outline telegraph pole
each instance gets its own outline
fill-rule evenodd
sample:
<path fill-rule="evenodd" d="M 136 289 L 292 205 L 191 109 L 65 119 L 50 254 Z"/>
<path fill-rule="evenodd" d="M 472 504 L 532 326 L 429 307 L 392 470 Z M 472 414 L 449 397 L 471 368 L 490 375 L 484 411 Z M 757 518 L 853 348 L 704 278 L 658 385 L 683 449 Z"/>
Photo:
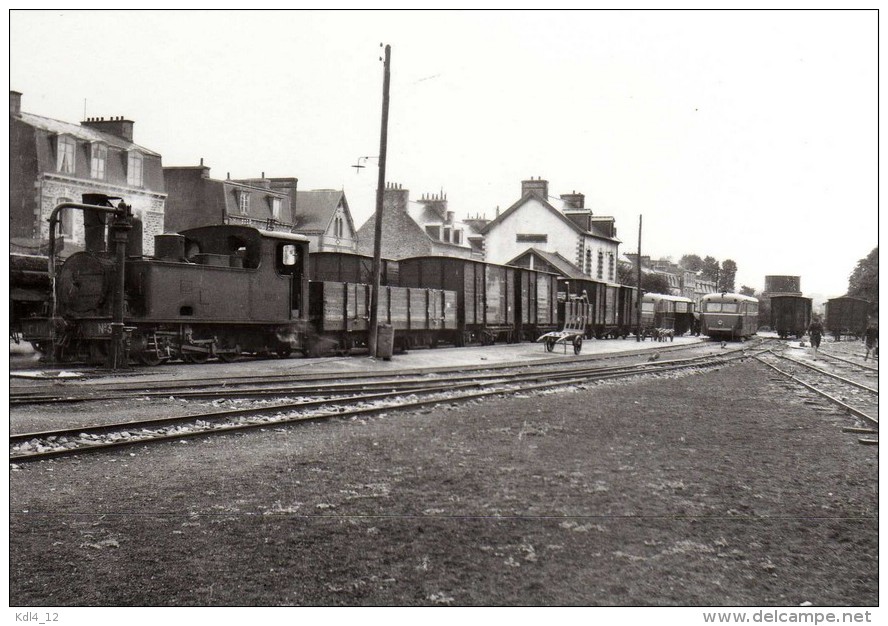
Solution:
<path fill-rule="evenodd" d="M 377 350 L 378 310 L 380 279 L 382 227 L 387 142 L 387 131 L 389 107 L 390 65 L 391 48 L 389 44 L 385 46 L 383 95 L 379 159 L 379 167 L 376 199 L 374 245 L 374 251 L 372 267 L 372 278 L 370 304 L 369 337 L 368 345 L 371 357 L 376 357 Z"/>
<path fill-rule="evenodd" d="M 637 293 L 636 312 L 637 341 L 641 342 L 641 305 L 642 293 L 641 282 L 642 278 L 641 257 L 642 218 L 639 214 L 638 242 L 637 253 L 637 285 L 638 289 Z"/>

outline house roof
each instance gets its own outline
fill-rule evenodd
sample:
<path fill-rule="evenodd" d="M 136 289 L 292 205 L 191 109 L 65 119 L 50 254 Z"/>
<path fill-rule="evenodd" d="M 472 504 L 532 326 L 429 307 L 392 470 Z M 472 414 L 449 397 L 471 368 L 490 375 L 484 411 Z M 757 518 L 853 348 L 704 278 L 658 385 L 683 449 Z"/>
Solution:
<path fill-rule="evenodd" d="M 80 125 L 35 115 L 30 113 L 22 112 L 20 118 L 26 124 L 53 134 L 66 134 L 85 141 L 94 142 L 101 142 L 125 150 L 136 149 L 146 155 L 159 157 L 160 154 L 118 136 Z"/>
<path fill-rule="evenodd" d="M 297 230 L 316 230 L 323 231 L 327 229 L 338 206 L 342 203 L 345 209 L 351 231 L 356 232 L 343 190 L 322 189 L 305 191 L 297 190 L 295 196 L 295 204 L 292 208 Z"/>
<path fill-rule="evenodd" d="M 566 224 L 571 228 L 578 233 L 612 241 L 619 242 L 621 241 L 612 237 L 608 237 L 593 231 L 588 231 L 581 228 L 572 220 L 547 200 L 542 198 L 540 195 L 533 192 L 526 192 L 519 200 L 482 228 L 480 232 L 486 234 L 496 225 L 503 221 L 512 214 L 516 212 L 519 208 L 532 198 L 540 202 L 542 206 L 553 213 Z M 563 205 L 562 201 L 556 201 Z"/>
<path fill-rule="evenodd" d="M 582 279 L 587 280 L 591 278 L 588 275 L 584 274 L 580 268 L 558 253 L 546 251 L 533 247 L 531 247 L 507 263 L 509 265 L 521 258 L 529 254 L 537 256 L 555 268 L 564 277 L 577 280 Z"/>

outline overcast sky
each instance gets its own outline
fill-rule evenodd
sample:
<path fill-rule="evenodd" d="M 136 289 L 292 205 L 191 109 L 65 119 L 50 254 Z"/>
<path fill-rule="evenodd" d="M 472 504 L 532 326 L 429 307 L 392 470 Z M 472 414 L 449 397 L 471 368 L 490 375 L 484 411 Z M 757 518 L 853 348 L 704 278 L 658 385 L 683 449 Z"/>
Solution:
<path fill-rule="evenodd" d="M 185 12 L 16 12 L 10 15 L 10 88 L 23 92 L 23 111 L 77 123 L 87 116 L 124 116 L 135 121 L 135 142 L 162 154 L 164 165 L 197 165 L 202 157 L 215 177 L 296 176 L 301 189 L 344 188 L 358 227 L 373 213 L 377 161 L 361 171 L 351 167 L 360 156 L 378 156 L 382 91 L 381 41 L 393 46 L 387 179 L 411 190 L 411 199 L 442 190 L 459 217 L 481 213 L 490 218 L 519 199 L 521 179 L 539 176 L 549 181 L 550 196 L 579 191 L 596 214 L 615 216 L 623 253 L 636 251 L 639 214 L 644 215 L 643 253 L 677 259 L 688 252 L 737 261 L 738 283 L 761 289 L 767 274 L 801 275 L 805 294 L 843 295 L 850 272 L 877 244 L 877 15 L 875 11 L 701 12 Z"/>

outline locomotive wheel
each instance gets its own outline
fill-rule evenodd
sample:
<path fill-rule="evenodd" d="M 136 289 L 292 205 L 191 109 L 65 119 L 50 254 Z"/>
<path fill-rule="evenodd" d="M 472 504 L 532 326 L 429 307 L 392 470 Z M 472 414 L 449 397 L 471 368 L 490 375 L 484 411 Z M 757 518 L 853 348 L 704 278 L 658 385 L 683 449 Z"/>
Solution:
<path fill-rule="evenodd" d="M 138 354 L 138 361 L 144 365 L 148 366 L 153 367 L 160 365 L 164 360 L 154 351 L 146 351 Z"/>
<path fill-rule="evenodd" d="M 187 352 L 183 354 L 183 359 L 186 363 L 199 364 L 203 364 L 207 362 L 209 356 L 208 353 L 200 352 Z"/>
<path fill-rule="evenodd" d="M 545 342 L 545 348 L 547 352 L 553 352 L 554 348 L 556 344 L 556 340 L 553 338 L 548 338 Z"/>
<path fill-rule="evenodd" d="M 290 357 L 293 351 L 290 346 L 283 346 L 278 348 L 276 352 L 280 358 L 286 358 Z"/>
<path fill-rule="evenodd" d="M 241 356 L 242 350 L 239 344 L 235 344 L 230 349 L 225 347 L 225 351 L 216 352 L 216 355 L 221 362 L 230 363 L 239 360 Z"/>
<path fill-rule="evenodd" d="M 581 339 L 583 338 L 578 336 L 574 339 L 573 344 L 574 353 L 577 355 L 581 354 L 583 340 Z"/>

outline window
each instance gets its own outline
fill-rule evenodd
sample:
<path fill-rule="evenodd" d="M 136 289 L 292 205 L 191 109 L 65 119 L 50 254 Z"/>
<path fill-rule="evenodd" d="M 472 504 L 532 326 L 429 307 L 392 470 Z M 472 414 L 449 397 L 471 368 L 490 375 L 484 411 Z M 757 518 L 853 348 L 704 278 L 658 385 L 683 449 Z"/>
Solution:
<path fill-rule="evenodd" d="M 462 237 L 463 231 L 461 230 L 454 230 L 453 233 L 453 243 L 461 245 L 463 242 Z"/>
<path fill-rule="evenodd" d="M 592 271 L 591 250 L 587 250 L 586 252 L 585 273 L 591 276 Z"/>
<path fill-rule="evenodd" d="M 608 256 L 608 268 L 609 276 L 611 281 L 615 281 L 615 257 L 613 253 L 609 251 Z"/>
<path fill-rule="evenodd" d="M 73 174 L 75 170 L 75 151 L 76 145 L 74 139 L 68 136 L 59 136 L 57 142 L 57 169 L 59 172 Z"/>
<path fill-rule="evenodd" d="M 271 198 L 271 205 L 272 218 L 276 220 L 280 220 L 281 206 L 282 202 L 280 198 Z"/>
<path fill-rule="evenodd" d="M 141 187 L 143 184 L 143 158 L 142 154 L 136 151 L 130 151 L 128 155 L 127 172 L 127 184 L 132 186 Z"/>
<path fill-rule="evenodd" d="M 334 219 L 334 235 L 337 239 L 343 237 L 344 231 L 344 224 L 342 216 L 336 216 Z"/>
<path fill-rule="evenodd" d="M 73 238 L 73 223 L 74 211 L 71 209 L 63 209 L 59 214 L 60 221 L 59 226 L 59 233 L 62 237 L 69 238 Z M 73 201 L 70 198 L 64 197 L 56 198 L 56 206 L 63 203 L 69 203 Z"/>
<path fill-rule="evenodd" d="M 451 229 L 446 227 L 443 230 L 443 241 L 446 242 L 450 243 L 451 241 Z"/>
<path fill-rule="evenodd" d="M 248 191 L 244 190 L 239 190 L 237 194 L 238 196 L 238 204 L 240 213 L 245 215 L 249 213 L 250 199 L 250 195 Z"/>
<path fill-rule="evenodd" d="M 598 254 L 597 271 L 597 275 L 598 279 L 603 279 L 603 252 L 599 250 Z"/>
<path fill-rule="evenodd" d="M 292 244 L 287 244 L 282 246 L 282 253 L 281 262 L 283 266 L 292 266 L 296 264 L 297 255 L 296 250 L 296 246 Z"/>
<path fill-rule="evenodd" d="M 516 243 L 547 243 L 547 234 L 516 234 Z"/>
<path fill-rule="evenodd" d="M 91 143 L 91 159 L 90 176 L 95 179 L 104 179 L 105 175 L 107 155 L 107 145 L 102 143 Z"/>

